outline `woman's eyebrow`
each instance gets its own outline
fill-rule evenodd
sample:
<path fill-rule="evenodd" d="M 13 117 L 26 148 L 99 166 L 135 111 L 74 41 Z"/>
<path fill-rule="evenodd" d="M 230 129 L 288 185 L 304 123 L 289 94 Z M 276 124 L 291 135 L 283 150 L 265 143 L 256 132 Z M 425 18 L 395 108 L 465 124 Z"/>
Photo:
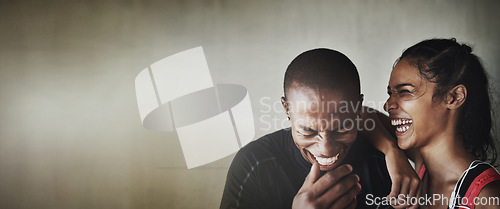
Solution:
<path fill-rule="evenodd" d="M 401 83 L 403 84 L 399 84 L 394 87 L 396 89 L 398 89 L 402 87 L 408 86 L 415 87 L 413 84 L 409 83 Z M 387 86 L 387 89 L 389 90 L 392 88 L 389 86 Z"/>
<path fill-rule="evenodd" d="M 399 89 L 399 88 L 407 86 L 416 87 L 412 84 L 408 83 L 405 83 L 401 84 L 396 85 L 395 89 L 396 88 Z"/>

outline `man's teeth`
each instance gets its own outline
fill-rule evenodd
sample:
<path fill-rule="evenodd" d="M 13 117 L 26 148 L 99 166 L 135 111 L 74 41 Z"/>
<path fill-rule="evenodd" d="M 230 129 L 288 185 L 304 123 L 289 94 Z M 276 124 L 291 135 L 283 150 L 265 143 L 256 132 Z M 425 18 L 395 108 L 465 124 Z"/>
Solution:
<path fill-rule="evenodd" d="M 330 165 L 334 164 L 337 160 L 340 153 L 338 153 L 338 154 L 334 156 L 329 158 L 325 158 L 314 156 L 319 164 L 324 165 Z"/>
<path fill-rule="evenodd" d="M 410 120 L 406 119 L 393 119 L 392 121 L 391 119 L 391 124 L 394 126 L 402 125 L 407 124 L 411 124 L 413 122 L 410 118 Z"/>

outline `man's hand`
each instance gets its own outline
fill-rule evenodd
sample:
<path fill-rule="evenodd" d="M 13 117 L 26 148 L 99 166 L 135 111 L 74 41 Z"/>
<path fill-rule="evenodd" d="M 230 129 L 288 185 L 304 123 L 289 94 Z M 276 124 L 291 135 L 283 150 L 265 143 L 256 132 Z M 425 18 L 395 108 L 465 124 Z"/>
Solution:
<path fill-rule="evenodd" d="M 388 171 L 392 182 L 391 193 L 386 197 L 390 200 L 397 200 L 395 202 L 391 201 L 391 205 L 395 208 L 405 208 L 409 207 L 411 209 L 418 207 L 418 202 L 419 201 L 412 201 L 417 203 L 416 205 L 409 205 L 410 202 L 406 201 L 416 198 L 416 200 L 420 197 L 422 185 L 420 179 L 408 161 L 407 157 L 403 151 L 399 149 L 394 149 L 388 152 L 385 156 Z"/>
<path fill-rule="evenodd" d="M 292 208 L 297 209 L 320 209 L 333 208 L 337 209 L 350 208 L 356 208 L 356 196 L 361 190 L 361 186 L 359 183 L 359 177 L 351 173 L 353 168 L 349 165 L 342 165 L 328 172 L 319 179 L 320 172 L 319 165 L 315 162 L 311 168 L 310 172 L 306 178 L 303 185 L 294 198 Z"/>

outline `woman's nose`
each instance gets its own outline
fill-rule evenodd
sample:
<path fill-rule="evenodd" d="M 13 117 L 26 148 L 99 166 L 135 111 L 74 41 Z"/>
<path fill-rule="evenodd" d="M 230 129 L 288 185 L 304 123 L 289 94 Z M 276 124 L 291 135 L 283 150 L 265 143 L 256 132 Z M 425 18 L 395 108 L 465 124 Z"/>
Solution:
<path fill-rule="evenodd" d="M 387 100 L 384 105 L 384 109 L 386 112 L 390 112 L 393 109 L 397 108 L 397 103 L 396 103 L 394 98 L 392 97 L 394 96 L 389 96 L 389 98 Z"/>

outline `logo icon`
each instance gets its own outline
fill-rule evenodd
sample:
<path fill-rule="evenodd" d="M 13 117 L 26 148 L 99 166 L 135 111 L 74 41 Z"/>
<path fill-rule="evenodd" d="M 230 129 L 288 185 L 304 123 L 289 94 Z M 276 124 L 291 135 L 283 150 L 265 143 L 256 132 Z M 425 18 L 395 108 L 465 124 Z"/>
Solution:
<path fill-rule="evenodd" d="M 188 169 L 204 165 L 232 154 L 254 139 L 255 132 L 253 115 L 249 95 L 245 87 L 235 84 L 220 84 L 214 85 L 207 64 L 203 48 L 199 46 L 170 56 L 156 62 L 141 71 L 137 76 L 135 81 L 136 95 L 140 117 L 144 128 L 156 131 L 175 131 L 179 139 Z"/>

